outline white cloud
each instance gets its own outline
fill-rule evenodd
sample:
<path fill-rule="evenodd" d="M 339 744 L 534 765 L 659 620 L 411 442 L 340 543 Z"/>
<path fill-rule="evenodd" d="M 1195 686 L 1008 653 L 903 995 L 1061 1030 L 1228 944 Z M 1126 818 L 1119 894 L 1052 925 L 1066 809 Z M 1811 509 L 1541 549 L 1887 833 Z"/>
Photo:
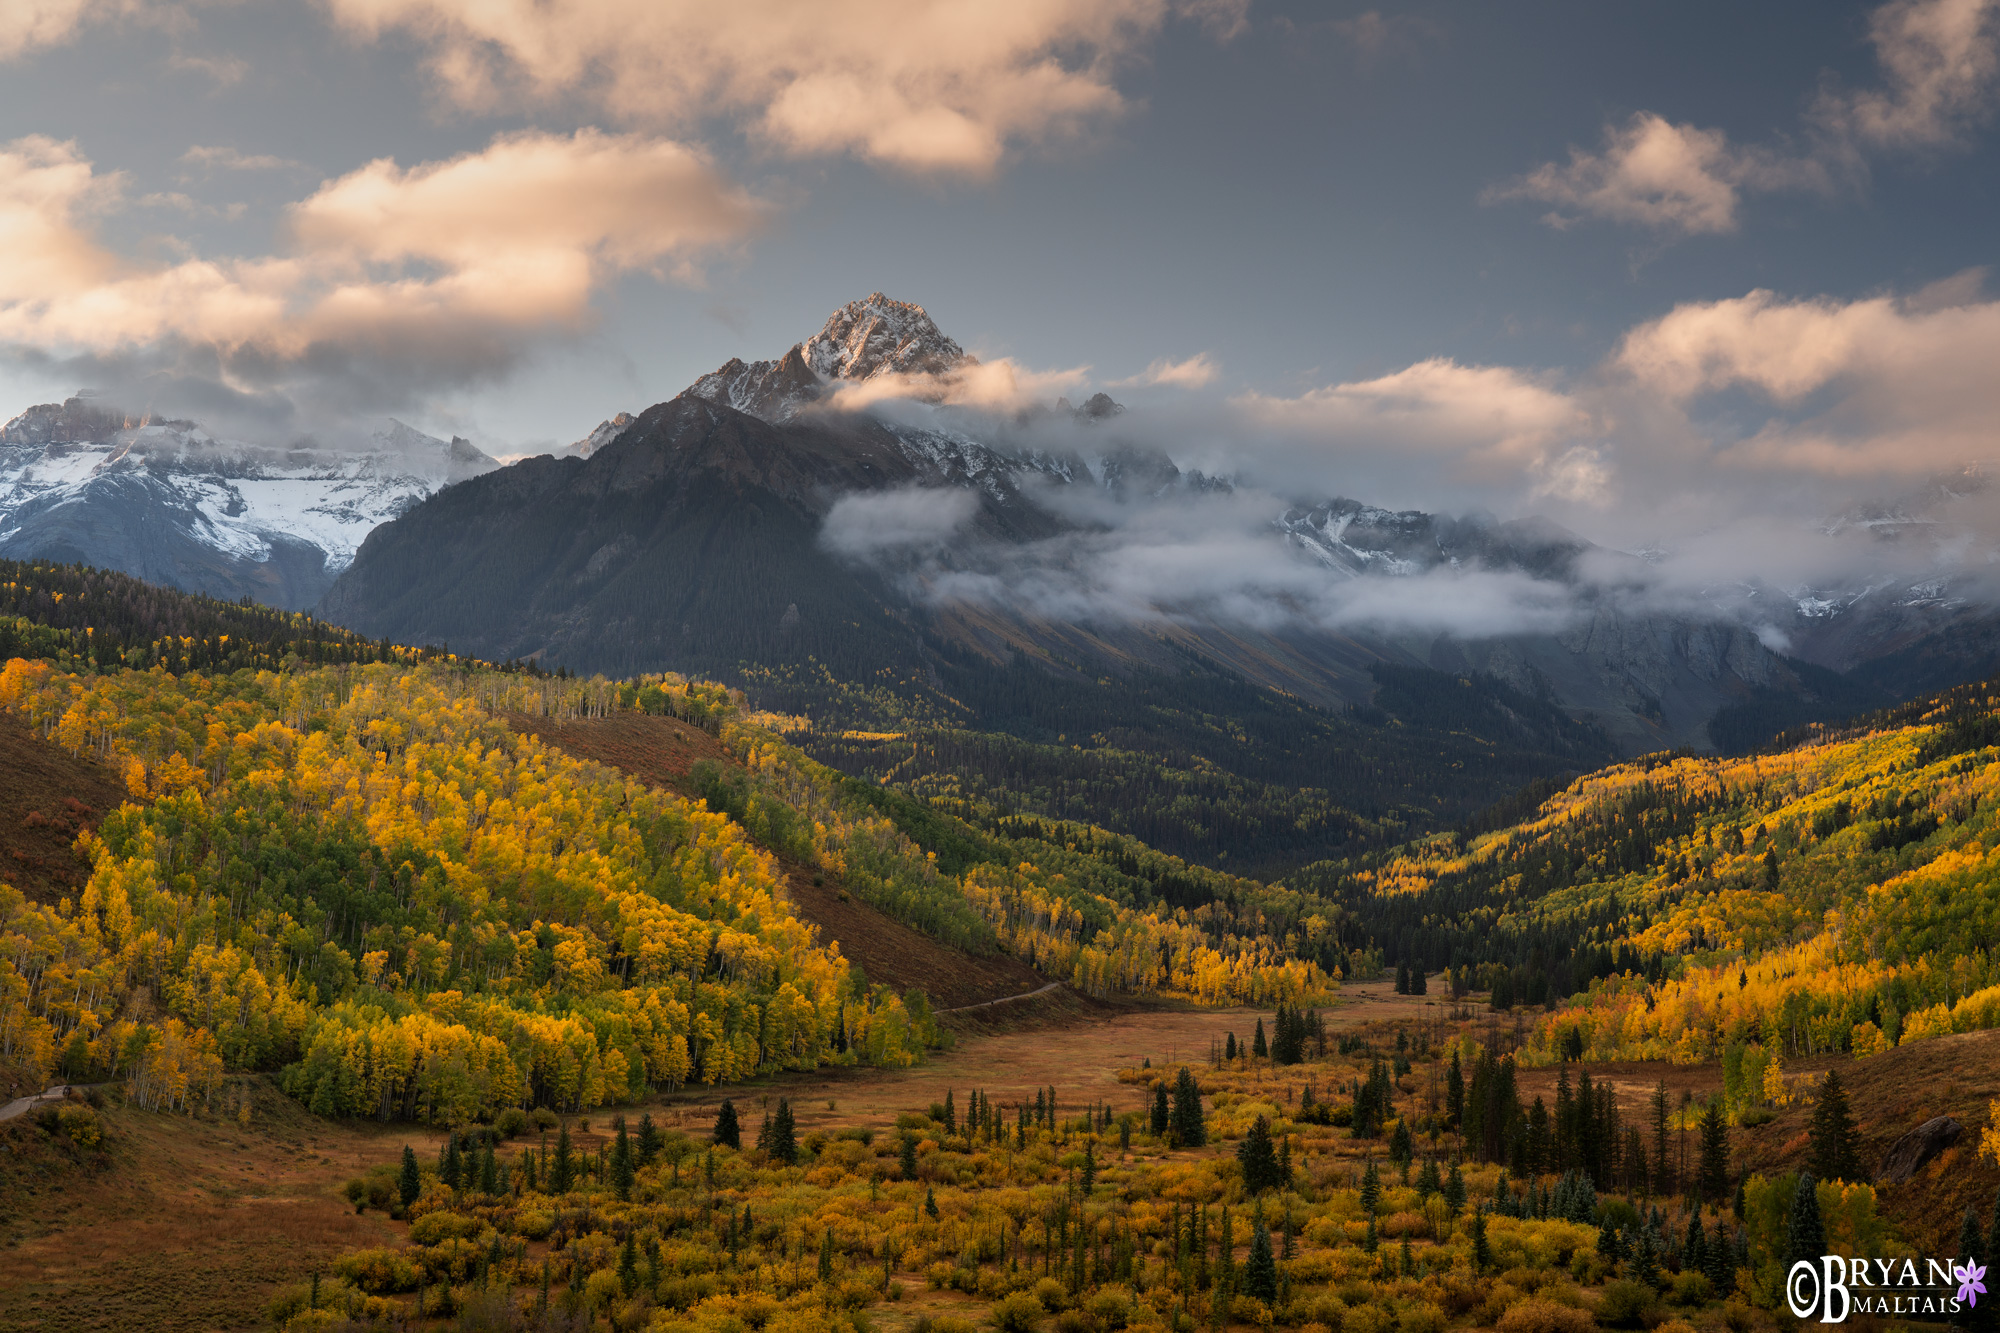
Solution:
<path fill-rule="evenodd" d="M 106 250 L 95 237 L 96 222 L 125 203 L 122 175 L 99 175 L 73 144 L 32 137 L 0 147 L 0 339 L 63 355 L 133 354 L 172 346 L 205 348 L 225 379 L 309 373 L 311 365 L 371 361 L 392 377 L 471 378 L 506 365 L 533 336 L 587 323 L 595 291 L 614 273 L 637 270 L 686 275 L 698 255 L 742 238 L 760 222 L 762 206 L 716 174 L 699 153 L 673 141 L 587 130 L 568 136 L 531 133 L 500 137 L 480 152 L 405 169 L 385 158 L 327 183 L 288 211 L 289 246 L 283 253 L 150 264 Z M 140 201 L 171 207 L 172 196 Z"/>
<path fill-rule="evenodd" d="M 1015 412 L 1040 405 L 1087 382 L 1089 366 L 1052 370 L 1031 370 L 1010 357 L 970 361 L 942 375 L 910 374 L 882 371 L 861 380 L 838 380 L 820 406 L 834 412 L 862 411 L 880 404 L 901 400 L 1001 412 Z"/>
<path fill-rule="evenodd" d="M 850 154 L 901 169 L 990 172 L 1011 147 L 1072 136 L 1121 112 L 1127 104 L 1113 82 L 1117 65 L 1179 11 L 1225 37 L 1240 27 L 1245 0 L 1019 0 L 1006 4 L 968 4 L 958 0 L 828 0 L 811 6 L 772 0 L 324 0 L 339 24 L 364 41 L 401 31 L 429 48 L 431 68 L 446 96 L 460 106 L 483 110 L 578 97 L 629 123 L 683 127 L 720 112 L 747 115 L 759 136 L 779 149 L 799 155 Z"/>
<path fill-rule="evenodd" d="M 1515 182 L 1486 192 L 1487 201 L 1524 198 L 1558 205 L 1544 220 L 1560 229 L 1584 217 L 1639 224 L 1686 235 L 1735 231 L 1741 191 L 1825 186 L 1825 172 L 1809 161 L 1731 147 L 1724 132 L 1671 123 L 1654 113 L 1641 112 L 1622 127 L 1607 128 L 1602 152 L 1572 149 L 1568 163 L 1547 163 Z"/>
<path fill-rule="evenodd" d="M 1178 362 L 1163 358 L 1152 361 L 1143 372 L 1111 383 L 1111 387 L 1166 386 L 1188 388 L 1202 388 L 1213 382 L 1220 373 L 1220 367 L 1206 351 Z"/>
<path fill-rule="evenodd" d="M 1999 0 L 1894 0 L 1871 15 L 1871 39 L 1884 73 L 1884 86 L 1847 94 L 1829 93 L 1815 108 L 1815 117 L 1838 134 L 1877 148 L 1933 147 L 1952 143 L 1990 110 L 1989 94 L 2000 65 Z"/>
<path fill-rule="evenodd" d="M 2000 455 L 1993 424 L 2000 416 L 2000 302 L 1973 299 L 1969 282 L 1930 288 L 1907 301 L 1885 296 L 1854 301 L 1786 300 L 1762 289 L 1730 300 L 1686 304 L 1626 335 L 1614 365 L 1644 390 L 1685 407 L 1724 390 L 1744 390 L 1772 405 L 1772 417 L 1745 435 L 1713 440 L 1713 456 L 1724 462 L 1790 473 L 1859 478 L 1920 477 L 1988 462 Z"/>
<path fill-rule="evenodd" d="M 232 146 L 194 145 L 181 155 L 180 162 L 191 167 L 238 171 L 279 170 L 300 168 L 301 164 L 296 161 L 268 154 L 245 154 Z"/>
<path fill-rule="evenodd" d="M 1380 378 L 1319 388 L 1289 399 L 1250 392 L 1230 401 L 1253 425 L 1349 454 L 1371 453 L 1426 460 L 1462 480 L 1556 486 L 1566 493 L 1576 491 L 1591 474 L 1576 451 L 1594 427 L 1589 413 L 1578 399 L 1546 383 L 1543 378 L 1514 368 L 1462 365 L 1450 359 L 1432 358 Z"/>
<path fill-rule="evenodd" d="M 1954 143 L 1989 112 L 1995 76 L 2000 70 L 1999 0 L 1892 0 L 1871 15 L 1871 37 L 1884 78 L 1880 86 L 1849 93 L 1822 93 L 1806 121 L 1815 139 L 1809 150 L 1732 144 L 1724 131 L 1674 123 L 1652 111 L 1640 111 L 1622 126 L 1606 126 L 1602 150 L 1571 149 L 1568 162 L 1548 162 L 1514 181 L 1484 192 L 1483 200 L 1529 199 L 1557 206 L 1542 219 L 1560 229 L 1584 218 L 1635 224 L 1685 236 L 1734 232 L 1743 193 L 1804 189 L 1828 193 L 1837 178 L 1859 174 L 1864 151 L 1938 147 Z"/>
<path fill-rule="evenodd" d="M 957 535 L 978 510 L 978 494 L 963 488 L 935 489 L 907 488 L 889 491 L 856 493 L 840 498 L 826 514 L 820 540 L 835 553 L 865 559 L 939 547 Z"/>

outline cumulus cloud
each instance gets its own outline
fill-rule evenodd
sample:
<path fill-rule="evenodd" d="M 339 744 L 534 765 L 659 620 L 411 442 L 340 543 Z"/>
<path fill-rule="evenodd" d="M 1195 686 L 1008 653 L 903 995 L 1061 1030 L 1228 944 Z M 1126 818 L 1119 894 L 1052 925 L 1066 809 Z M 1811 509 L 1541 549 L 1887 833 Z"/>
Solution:
<path fill-rule="evenodd" d="M 1871 38 L 1884 77 L 1879 87 L 1821 94 L 1803 125 L 1813 141 L 1809 147 L 1732 145 L 1725 131 L 1673 123 L 1651 110 L 1639 112 L 1622 125 L 1607 126 L 1600 150 L 1571 149 L 1567 162 L 1551 162 L 1483 194 L 1485 202 L 1524 199 L 1556 205 L 1542 220 L 1561 229 L 1586 218 L 1647 226 L 1665 234 L 1694 235 L 1734 232 L 1739 224 L 1739 207 L 1745 193 L 1796 190 L 1831 192 L 1838 181 L 1859 174 L 1867 151 L 1941 147 L 1955 143 L 1988 114 L 2000 56 L 1996 46 L 2000 0 L 1894 0 L 1871 15 Z"/>
<path fill-rule="evenodd" d="M 1552 385 L 1548 377 L 1514 368 L 1464 365 L 1447 358 L 1431 358 L 1385 376 L 1319 388 L 1291 398 L 1249 393 L 1231 399 L 1232 406 L 1257 429 L 1298 444 L 1335 448 L 1349 458 L 1383 454 L 1392 469 L 1411 461 L 1433 472 L 1441 466 L 1454 480 L 1484 485 L 1525 483 L 1531 493 L 1553 488 L 1579 496 L 1593 484 L 1589 440 L 1594 428 L 1591 412 L 1579 398 Z"/>
<path fill-rule="evenodd" d="M 991 170 L 1011 147 L 1073 136 L 1121 112 L 1127 103 L 1113 82 L 1118 65 L 1179 12 L 1226 38 L 1240 28 L 1247 0 L 1026 0 L 1000 5 L 970 5 L 951 0 L 831 0 L 811 7 L 771 0 L 718 4 L 699 0 L 325 0 L 338 24 L 363 41 L 400 31 L 424 43 L 440 88 L 456 105 L 479 110 L 581 97 L 629 124 L 684 126 L 721 111 L 748 116 L 758 136 L 781 151 L 802 155 L 849 154 L 898 168 L 982 173 Z"/>
<path fill-rule="evenodd" d="M 1017 412 L 1036 407 L 1087 382 L 1089 366 L 1049 370 L 1031 369 L 1011 357 L 988 360 L 970 360 L 942 374 L 908 374 L 883 370 L 860 380 L 835 380 L 830 393 L 817 404 L 822 411 L 842 412 L 877 410 L 900 400 L 987 412 Z"/>
<path fill-rule="evenodd" d="M 288 246 L 280 253 L 151 264 L 111 252 L 97 239 L 97 223 L 125 203 L 123 176 L 97 173 L 75 144 L 31 137 L 0 147 L 0 338 L 49 356 L 192 359 L 243 389 L 361 371 L 379 385 L 467 381 L 505 368 L 539 335 L 588 323 L 593 295 L 611 275 L 638 270 L 685 277 L 700 254 L 733 243 L 759 225 L 761 204 L 719 176 L 699 152 L 669 140 L 588 130 L 565 136 L 531 133 L 502 136 L 481 151 L 405 169 L 384 158 L 329 182 L 287 211 Z"/>
<path fill-rule="evenodd" d="M 1739 438 L 1716 439 L 1712 456 L 1724 463 L 1830 476 L 1911 478 L 1991 464 L 2000 450 L 1992 425 L 2000 416 L 2000 302 L 1974 299 L 1972 283 L 1962 281 L 1927 290 L 1908 300 L 1885 296 L 1854 301 L 1786 300 L 1765 289 L 1727 300 L 1686 304 L 1628 333 L 1616 355 L 1615 366 L 1645 390 L 1683 407 L 1731 389 L 1744 391 L 1774 408 L 1769 420 Z"/>
<path fill-rule="evenodd" d="M 1213 382 L 1220 373 L 1220 366 L 1208 353 L 1203 352 L 1178 362 L 1163 358 L 1154 360 L 1139 374 L 1111 382 L 1111 387 L 1166 386 L 1188 388 L 1203 388 Z"/>
<path fill-rule="evenodd" d="M 1990 113 L 1990 91 L 2000 67 L 2000 0 L 1894 0 L 1871 15 L 1870 36 L 1885 78 L 1881 87 L 1846 93 L 1829 92 L 1815 108 L 1815 117 L 1836 134 L 1879 149 L 1935 147 L 1952 143 Z"/>
<path fill-rule="evenodd" d="M 184 7 L 147 0 L 6 0 L 0 7 L 0 60 L 12 59 L 36 49 L 63 44 L 86 25 L 120 20 L 178 14 Z"/>
<path fill-rule="evenodd" d="M 1606 128 L 1604 148 L 1595 152 L 1572 148 L 1568 163 L 1547 163 L 1517 181 L 1487 191 L 1487 201 L 1523 198 L 1557 205 L 1543 220 L 1562 229 L 1585 217 L 1638 224 L 1691 235 L 1734 231 L 1742 190 L 1824 186 L 1825 172 L 1809 161 L 1731 146 L 1723 132 L 1673 124 L 1657 114 L 1642 111 L 1623 126 Z"/>

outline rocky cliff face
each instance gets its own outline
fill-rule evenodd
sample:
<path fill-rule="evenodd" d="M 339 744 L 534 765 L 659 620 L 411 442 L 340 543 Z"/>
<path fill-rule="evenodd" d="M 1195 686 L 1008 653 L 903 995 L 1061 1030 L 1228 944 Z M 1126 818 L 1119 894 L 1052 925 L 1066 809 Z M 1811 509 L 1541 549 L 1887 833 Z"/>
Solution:
<path fill-rule="evenodd" d="M 745 362 L 734 358 L 690 387 L 687 392 L 774 423 L 786 422 L 822 399 L 839 382 L 860 383 L 894 377 L 907 381 L 912 396 L 925 396 L 925 382 L 977 363 L 957 343 L 942 333 L 921 306 L 897 301 L 877 292 L 835 310 L 817 334 L 795 345 L 776 361 Z"/>

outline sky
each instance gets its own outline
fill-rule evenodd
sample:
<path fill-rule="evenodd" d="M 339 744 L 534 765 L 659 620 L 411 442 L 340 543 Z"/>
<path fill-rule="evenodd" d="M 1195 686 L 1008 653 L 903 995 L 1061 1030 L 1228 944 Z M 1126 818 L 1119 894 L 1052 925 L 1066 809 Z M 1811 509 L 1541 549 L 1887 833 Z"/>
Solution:
<path fill-rule="evenodd" d="M 2000 1 L 1291 4 L 1268 0 L 816 0 L 308 0 L 0 0 L 0 415 L 89 385 L 245 434 L 294 434 L 330 417 L 387 413 L 504 455 L 544 450 L 673 394 L 732 355 L 775 358 L 844 302 L 877 290 L 919 304 L 981 359 L 1015 369 L 1024 399 L 1107 389 L 1132 409 L 1120 428 L 1276 491 L 1355 494 L 1384 504 L 1541 514 L 1622 548 L 1672 547 L 1694 572 L 1826 577 L 1838 542 L 1791 569 L 1791 534 L 1945 504 L 1977 541 L 1992 528 L 1978 478 L 2000 416 L 2000 309 L 1989 280 L 2000 195 Z"/>

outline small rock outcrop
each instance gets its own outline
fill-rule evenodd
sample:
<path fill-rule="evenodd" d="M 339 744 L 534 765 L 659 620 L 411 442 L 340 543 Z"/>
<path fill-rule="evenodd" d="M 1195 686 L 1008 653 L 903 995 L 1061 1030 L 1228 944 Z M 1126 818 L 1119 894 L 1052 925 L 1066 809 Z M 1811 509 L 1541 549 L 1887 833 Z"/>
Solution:
<path fill-rule="evenodd" d="M 1937 1116 L 1907 1132 L 1896 1141 L 1885 1156 L 1878 1174 L 1882 1182 L 1899 1183 L 1908 1180 L 1938 1155 L 1958 1142 L 1964 1132 L 1963 1126 L 1950 1116 Z"/>

